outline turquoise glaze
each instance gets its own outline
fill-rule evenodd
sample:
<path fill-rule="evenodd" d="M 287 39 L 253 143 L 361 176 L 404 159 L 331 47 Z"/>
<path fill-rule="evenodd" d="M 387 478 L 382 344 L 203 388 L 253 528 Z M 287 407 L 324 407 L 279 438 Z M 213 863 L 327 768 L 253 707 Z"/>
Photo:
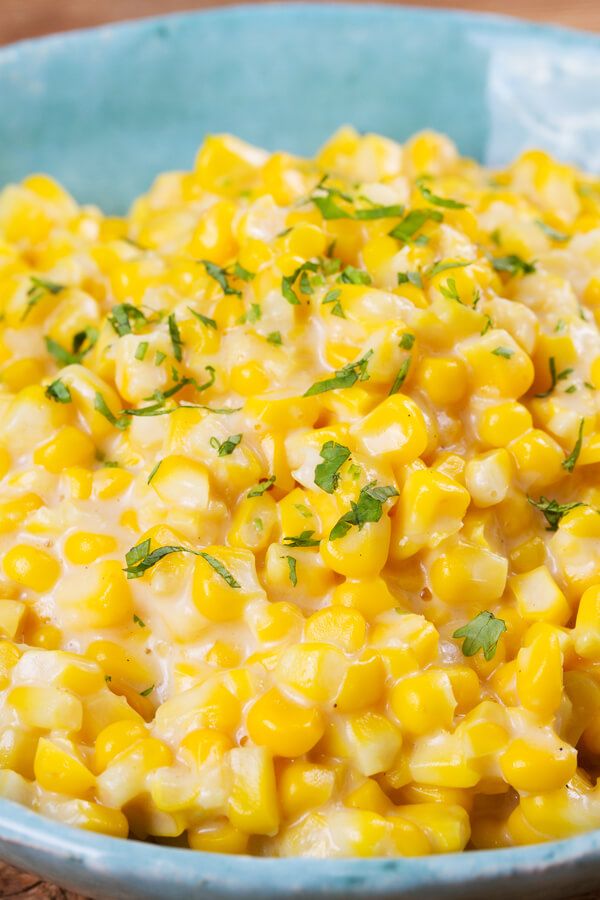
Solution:
<path fill-rule="evenodd" d="M 492 163 L 504 162 L 524 147 L 537 144 L 591 169 L 600 172 L 600 38 L 498 18 L 393 7 L 291 4 L 236 8 L 153 20 L 52 37 L 0 49 L 0 184 L 45 169 L 66 184 L 81 202 L 96 202 L 109 212 L 123 211 L 136 193 L 146 189 L 157 171 L 190 166 L 196 149 L 206 132 L 228 130 L 266 147 L 310 153 L 343 121 L 401 139 L 420 128 L 435 127 L 452 135 L 461 151 Z M 600 885 L 600 831 L 566 841 L 524 848 L 413 859 L 284 860 L 225 857 L 108 838 L 67 828 L 9 802 L 0 800 L 0 857 L 92 897 L 170 900 L 268 900 L 278 897 L 354 900 L 358 898 L 433 898 L 437 900 L 561 898 Z"/>

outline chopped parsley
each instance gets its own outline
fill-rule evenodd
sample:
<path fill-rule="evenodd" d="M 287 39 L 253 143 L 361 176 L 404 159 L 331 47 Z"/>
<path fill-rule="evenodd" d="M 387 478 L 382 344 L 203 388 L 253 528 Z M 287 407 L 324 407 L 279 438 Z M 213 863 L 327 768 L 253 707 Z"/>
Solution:
<path fill-rule="evenodd" d="M 428 268 L 425 272 L 427 278 L 431 278 L 445 271 L 457 268 L 461 268 L 469 266 L 473 263 L 469 261 L 455 260 L 448 260 L 446 261 L 439 261 Z"/>
<path fill-rule="evenodd" d="M 275 476 L 271 476 L 266 480 L 260 482 L 249 490 L 246 497 L 251 497 L 262 496 L 265 492 L 270 490 L 273 486 L 276 480 Z"/>
<path fill-rule="evenodd" d="M 322 301 L 323 305 L 328 304 L 334 304 L 331 310 L 331 314 L 345 319 L 345 315 L 339 299 L 341 295 L 341 289 L 340 288 L 329 290 Z"/>
<path fill-rule="evenodd" d="M 151 685 L 146 689 L 145 690 L 140 692 L 140 696 L 143 697 L 147 697 L 153 692 L 155 685 Z"/>
<path fill-rule="evenodd" d="M 126 303 L 116 305 L 111 309 L 112 315 L 108 317 L 108 320 L 119 337 L 132 333 L 134 325 L 147 322 L 147 318 L 142 310 L 131 304 Z"/>
<path fill-rule="evenodd" d="M 282 337 L 280 331 L 275 331 L 268 334 L 266 338 L 267 342 L 268 342 L 276 346 L 282 346 Z"/>
<path fill-rule="evenodd" d="M 134 355 L 136 360 L 143 361 L 145 357 L 148 350 L 149 344 L 147 341 L 143 341 L 138 344 Z"/>
<path fill-rule="evenodd" d="M 447 299 L 462 303 L 456 284 L 455 278 L 449 277 L 444 284 L 439 285 L 439 292 Z"/>
<path fill-rule="evenodd" d="M 142 628 L 145 628 L 146 626 L 144 622 L 140 617 L 135 614 L 133 616 L 133 620 L 135 624 Z"/>
<path fill-rule="evenodd" d="M 168 317 L 168 329 L 173 351 L 173 355 L 178 362 L 182 362 L 182 348 L 183 344 L 178 326 L 176 320 L 175 314 L 171 313 Z"/>
<path fill-rule="evenodd" d="M 514 354 L 514 350 L 503 346 L 499 346 L 490 351 L 493 355 L 507 359 L 510 359 Z"/>
<path fill-rule="evenodd" d="M 551 499 L 541 496 L 538 501 L 528 496 L 529 503 L 543 513 L 548 524 L 547 531 L 557 531 L 560 520 L 573 509 L 585 505 L 583 502 L 573 502 L 561 504 L 555 499 Z"/>
<path fill-rule="evenodd" d="M 289 555 L 281 558 L 286 559 L 288 565 L 289 573 L 289 580 L 293 587 L 296 587 L 298 582 L 297 575 L 297 561 L 295 557 Z"/>
<path fill-rule="evenodd" d="M 297 547 L 314 547 L 319 546 L 320 542 L 318 539 L 313 539 L 314 530 L 306 530 L 295 536 L 287 536 L 283 538 L 283 544 L 288 547 L 294 548 Z"/>
<path fill-rule="evenodd" d="M 351 502 L 351 510 L 343 515 L 334 526 L 328 539 L 332 541 L 344 537 L 354 525 L 360 530 L 368 522 L 376 522 L 380 520 L 383 513 L 383 505 L 390 497 L 398 496 L 398 492 L 393 486 L 377 486 L 374 481 L 361 489 L 357 502 Z"/>
<path fill-rule="evenodd" d="M 430 209 L 415 209 L 408 213 L 389 233 L 390 236 L 406 243 L 413 239 L 417 232 L 429 221 L 439 222 L 443 221 L 443 214 L 438 211 Z"/>
<path fill-rule="evenodd" d="M 535 394 L 535 398 L 546 398 L 553 392 L 558 382 L 564 380 L 574 371 L 573 368 L 567 368 L 558 373 L 556 370 L 556 362 L 554 357 L 549 357 L 549 368 L 551 380 L 550 387 L 544 392 Z"/>
<path fill-rule="evenodd" d="M 521 257 L 515 254 L 511 254 L 505 256 L 497 257 L 493 257 L 491 261 L 493 268 L 498 272 L 506 273 L 513 277 L 520 275 L 533 274 L 536 270 L 535 263 L 526 261 Z"/>
<path fill-rule="evenodd" d="M 20 321 L 25 320 L 31 311 L 47 294 L 56 295 L 65 289 L 65 286 L 36 276 L 30 276 L 31 285 L 27 292 L 27 303 Z"/>
<path fill-rule="evenodd" d="M 318 264 L 310 262 L 306 262 L 300 266 L 289 276 L 282 276 L 281 291 L 285 299 L 292 305 L 300 305 L 300 301 L 294 290 L 294 285 L 300 276 L 309 271 L 314 273 L 318 272 Z M 301 280 L 300 289 L 303 290 Z M 309 292 L 312 293 L 312 287 Z"/>
<path fill-rule="evenodd" d="M 198 320 L 207 327 L 217 330 L 217 324 L 215 320 L 202 314 L 202 313 L 196 311 L 192 308 L 188 306 L 188 309 L 192 314 Z"/>
<path fill-rule="evenodd" d="M 95 395 L 94 406 L 95 410 L 107 419 L 110 424 L 120 430 L 125 430 L 129 425 L 129 420 L 126 412 L 118 417 L 114 415 L 108 406 L 103 396 L 100 392 L 96 392 Z"/>
<path fill-rule="evenodd" d="M 221 457 L 231 455 L 236 448 L 240 443 L 242 439 L 242 434 L 235 434 L 226 439 L 225 441 L 221 442 L 215 436 L 211 437 L 210 442 L 211 447 L 217 450 L 218 457 Z"/>
<path fill-rule="evenodd" d="M 490 661 L 495 655 L 500 636 L 507 630 L 505 622 L 501 619 L 497 618 L 489 611 L 482 611 L 468 623 L 454 632 L 453 638 L 463 638 L 462 649 L 463 655 L 467 657 L 474 656 L 478 651 L 482 650 L 486 661 Z"/>
<path fill-rule="evenodd" d="M 229 586 L 235 589 L 242 587 L 220 561 L 213 556 L 203 551 L 197 551 L 178 545 L 169 545 L 150 550 L 151 541 L 149 537 L 128 551 L 125 558 L 126 564 L 125 570 L 128 579 L 134 579 L 142 576 L 162 559 L 168 555 L 177 552 L 190 553 L 196 556 L 202 557 Z"/>
<path fill-rule="evenodd" d="M 558 243 L 564 243 L 569 241 L 571 236 L 555 229 L 551 226 L 539 219 L 535 219 L 535 224 L 552 240 Z"/>
<path fill-rule="evenodd" d="M 411 350 L 414 344 L 415 340 L 415 335 L 409 332 L 405 332 L 402 336 L 399 344 L 399 348 L 407 350 Z"/>
<path fill-rule="evenodd" d="M 409 283 L 413 284 L 417 288 L 423 289 L 423 282 L 421 274 L 417 271 L 409 271 L 405 272 L 398 272 L 397 277 L 397 281 L 398 285 Z"/>
<path fill-rule="evenodd" d="M 241 292 L 231 286 L 228 280 L 229 274 L 227 270 L 208 260 L 199 260 L 204 266 L 208 276 L 217 282 L 222 289 L 224 294 L 231 295 L 241 296 Z"/>
<path fill-rule="evenodd" d="M 340 283 L 358 285 L 369 285 L 373 282 L 368 272 L 362 270 L 349 265 L 343 269 L 343 270 L 336 280 Z"/>
<path fill-rule="evenodd" d="M 422 178 L 417 180 L 417 186 L 425 200 L 435 206 L 455 210 L 467 208 L 467 204 L 448 198 L 442 197 L 433 193 L 426 183 L 425 179 Z"/>
<path fill-rule="evenodd" d="M 409 355 L 402 363 L 391 387 L 389 393 L 390 396 L 398 392 L 404 383 L 408 374 L 410 368 L 412 357 Z"/>
<path fill-rule="evenodd" d="M 580 421 L 577 439 L 572 451 L 564 461 L 563 460 L 562 466 L 567 472 L 572 473 L 580 454 L 582 447 L 583 439 L 584 417 Z"/>
<path fill-rule="evenodd" d="M 334 376 L 315 383 L 302 395 L 306 397 L 315 395 L 332 390 L 351 387 L 358 381 L 365 381 L 369 379 L 367 367 L 368 361 L 373 354 L 373 350 L 369 350 L 365 355 L 358 360 L 345 366 L 341 369 L 336 371 Z"/>
<path fill-rule="evenodd" d="M 46 387 L 45 394 L 47 398 L 63 404 L 66 404 L 72 402 L 72 398 L 68 387 L 61 379 L 57 379 Z"/>
<path fill-rule="evenodd" d="M 152 469 L 149 475 L 147 480 L 147 484 L 150 484 L 157 473 L 159 468 L 164 460 L 159 460 Z"/>
<path fill-rule="evenodd" d="M 350 451 L 347 447 L 332 440 L 325 442 L 320 451 L 320 455 L 323 461 L 316 466 L 314 477 L 315 484 L 327 493 L 333 493 L 337 487 L 339 480 L 339 470 L 343 464 L 347 461 L 350 456 Z"/>
<path fill-rule="evenodd" d="M 240 263 L 236 262 L 233 267 L 232 274 L 236 277 L 246 282 L 252 281 L 255 277 L 255 274 L 242 267 Z"/>

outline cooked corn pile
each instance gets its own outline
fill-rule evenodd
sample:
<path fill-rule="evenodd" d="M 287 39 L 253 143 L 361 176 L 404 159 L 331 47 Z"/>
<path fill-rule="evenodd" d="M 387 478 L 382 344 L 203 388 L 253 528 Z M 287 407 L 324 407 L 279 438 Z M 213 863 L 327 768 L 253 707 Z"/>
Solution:
<path fill-rule="evenodd" d="M 78 205 L 50 178 L 36 174 L 0 195 L 1 413 L 0 476 L 0 794 L 64 822 L 112 835 L 150 837 L 199 850 L 278 855 L 415 855 L 546 841 L 600 826 L 600 791 L 594 777 L 600 752 L 600 183 L 538 152 L 526 152 L 506 171 L 493 174 L 460 157 L 447 138 L 425 132 L 404 145 L 343 128 L 312 161 L 264 153 L 230 137 L 209 137 L 192 173 L 164 174 L 123 220 Z"/>

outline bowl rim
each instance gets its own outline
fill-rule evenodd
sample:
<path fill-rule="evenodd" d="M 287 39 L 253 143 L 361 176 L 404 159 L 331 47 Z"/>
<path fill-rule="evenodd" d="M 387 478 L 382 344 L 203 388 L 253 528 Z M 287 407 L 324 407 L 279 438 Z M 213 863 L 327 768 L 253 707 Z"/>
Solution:
<path fill-rule="evenodd" d="M 292 887 L 297 891 L 351 897 L 363 896 L 366 888 L 379 896 L 396 896 L 400 884 L 419 889 L 474 885 L 475 880 L 479 887 L 517 876 L 557 875 L 559 870 L 574 870 L 591 857 L 600 857 L 600 829 L 557 841 L 516 847 L 433 855 L 425 857 L 317 858 L 281 858 L 223 855 L 112 837 L 81 830 L 46 817 L 5 798 L 0 798 L 0 855 L 32 866 L 39 855 L 38 870 L 48 872 L 48 859 L 59 865 L 72 864 L 101 879 L 103 884 L 131 881 L 132 872 L 144 879 L 182 887 L 237 892 L 241 897 L 246 886 L 258 885 L 265 900 L 285 895 Z M 446 21 L 502 36 L 555 41 L 563 46 L 585 46 L 600 51 L 600 34 L 548 23 L 539 23 L 506 15 L 449 9 L 389 5 L 385 3 L 311 2 L 294 0 L 290 2 L 248 3 L 126 20 L 20 40 L 0 47 L 0 67 L 20 54 L 42 52 L 60 45 L 104 39 L 114 32 L 144 32 L 158 27 L 181 28 L 201 20 L 209 25 L 212 19 L 274 17 L 290 21 L 307 14 L 318 19 L 350 17 L 367 22 L 377 17 L 416 22 Z"/>

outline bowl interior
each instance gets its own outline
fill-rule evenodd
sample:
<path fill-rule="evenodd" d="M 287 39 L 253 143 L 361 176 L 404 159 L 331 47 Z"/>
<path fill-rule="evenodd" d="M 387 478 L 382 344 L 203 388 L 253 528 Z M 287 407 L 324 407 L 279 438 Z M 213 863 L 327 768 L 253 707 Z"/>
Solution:
<path fill-rule="evenodd" d="M 267 148 L 310 154 L 342 122 L 402 139 L 419 129 L 430 126 L 452 135 L 462 152 L 491 163 L 504 162 L 526 145 L 536 144 L 594 170 L 600 168 L 600 108 L 596 101 L 600 72 L 600 38 L 498 18 L 376 6 L 279 4 L 259 7 L 238 7 L 114 26 L 19 44 L 0 50 L 0 184 L 43 169 L 61 180 L 83 202 L 96 202 L 109 212 L 121 212 L 159 171 L 190 166 L 195 150 L 207 132 L 229 131 Z"/>

